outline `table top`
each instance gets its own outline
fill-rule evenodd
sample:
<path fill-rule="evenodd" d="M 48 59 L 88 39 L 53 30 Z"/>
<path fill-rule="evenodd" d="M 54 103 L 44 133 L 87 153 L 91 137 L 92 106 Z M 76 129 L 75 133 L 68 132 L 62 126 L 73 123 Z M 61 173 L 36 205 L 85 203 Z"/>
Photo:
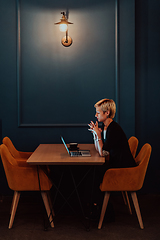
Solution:
<path fill-rule="evenodd" d="M 105 158 L 100 156 L 98 152 L 95 149 L 95 148 L 94 144 L 79 144 L 78 146 L 80 150 L 90 150 L 91 156 L 89 157 L 81 157 L 83 156 L 77 157 L 71 157 L 66 150 L 63 144 L 40 144 L 29 158 L 27 161 L 28 164 L 33 165 L 101 165 L 105 162 Z"/>

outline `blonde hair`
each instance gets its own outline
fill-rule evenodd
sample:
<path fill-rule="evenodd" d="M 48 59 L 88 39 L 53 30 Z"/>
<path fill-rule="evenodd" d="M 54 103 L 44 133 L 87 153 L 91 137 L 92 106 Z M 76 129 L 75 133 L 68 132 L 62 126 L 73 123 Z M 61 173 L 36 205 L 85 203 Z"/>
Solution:
<path fill-rule="evenodd" d="M 109 118 L 112 118 L 113 119 L 115 115 L 116 111 L 116 106 L 115 102 L 111 99 L 103 99 L 99 101 L 94 105 L 95 109 L 97 107 L 101 107 L 101 110 L 104 112 L 109 111 L 109 113 L 110 111 Z"/>

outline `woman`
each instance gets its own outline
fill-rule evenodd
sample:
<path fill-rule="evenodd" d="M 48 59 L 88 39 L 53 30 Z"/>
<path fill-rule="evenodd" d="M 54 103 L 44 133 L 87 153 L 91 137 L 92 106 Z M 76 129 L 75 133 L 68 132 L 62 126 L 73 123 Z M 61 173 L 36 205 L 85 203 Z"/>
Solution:
<path fill-rule="evenodd" d="M 124 132 L 118 123 L 116 123 L 113 119 L 115 115 L 116 111 L 116 107 L 115 102 L 111 99 L 102 99 L 95 104 L 96 111 L 96 115 L 94 116 L 98 119 L 97 120 L 95 124 L 92 120 L 90 124 L 88 124 L 90 128 L 89 130 L 92 131 L 94 138 L 95 147 L 101 156 L 105 156 L 109 155 L 109 160 L 107 169 L 108 168 L 121 168 L 132 167 L 136 166 L 136 164 L 130 150 L 127 138 Z M 98 127 L 98 122 L 102 122 L 103 124 L 102 129 Z"/>
<path fill-rule="evenodd" d="M 99 190 L 99 186 L 103 179 L 104 173 L 110 168 L 120 168 L 135 167 L 136 163 L 131 153 L 126 135 L 118 123 L 116 123 L 113 119 L 115 115 L 116 111 L 116 107 L 115 102 L 111 99 L 102 99 L 95 104 L 96 112 L 95 116 L 97 120 L 95 124 L 92 120 L 89 125 L 90 129 L 89 130 L 93 133 L 94 141 L 96 150 L 99 152 L 100 156 L 105 156 L 106 160 L 104 164 L 100 166 L 97 166 L 96 171 L 95 185 L 94 198 L 96 209 L 97 212 L 97 206 L 102 204 L 103 197 L 103 193 Z M 109 221 L 114 219 L 114 211 L 111 203 L 109 203 L 107 208 L 107 212 L 106 216 L 107 216 Z M 98 122 L 102 122 L 102 129 L 98 127 Z"/>

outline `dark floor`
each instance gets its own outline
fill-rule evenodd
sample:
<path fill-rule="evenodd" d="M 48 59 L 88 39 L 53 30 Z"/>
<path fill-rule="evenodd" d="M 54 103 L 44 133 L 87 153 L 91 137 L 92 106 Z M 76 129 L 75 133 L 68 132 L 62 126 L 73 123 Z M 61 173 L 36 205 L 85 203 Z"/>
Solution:
<path fill-rule="evenodd" d="M 24 195 L 21 196 L 12 230 L 8 228 L 8 224 L 10 215 L 11 197 L 2 196 L 0 203 L 0 239 L 11 240 L 30 240 L 34 239 L 40 240 L 44 239 L 65 240 L 87 240 L 91 239 L 121 240 L 129 240 L 133 239 L 140 240 L 160 240 L 160 195 L 146 195 L 138 194 L 139 203 L 141 210 L 144 226 L 143 230 L 140 229 L 136 215 L 133 209 L 133 204 L 130 203 L 134 214 L 130 215 L 121 195 L 121 194 L 117 195 L 112 195 L 112 202 L 115 212 L 115 222 L 108 223 L 104 221 L 103 227 L 100 231 L 97 228 L 98 221 L 92 221 L 91 224 L 90 231 L 86 231 L 85 224 L 87 223 L 73 214 L 66 213 L 67 211 L 57 214 L 54 220 L 55 226 L 52 230 L 49 226 L 45 232 L 44 227 L 44 223 L 47 224 L 47 220 L 41 200 L 40 195 L 35 197 L 31 195 L 28 196 Z"/>

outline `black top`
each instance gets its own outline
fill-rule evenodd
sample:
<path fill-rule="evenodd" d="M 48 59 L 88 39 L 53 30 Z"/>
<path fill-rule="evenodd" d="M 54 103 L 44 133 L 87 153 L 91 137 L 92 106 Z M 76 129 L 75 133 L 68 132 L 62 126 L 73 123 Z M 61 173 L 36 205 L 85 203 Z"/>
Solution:
<path fill-rule="evenodd" d="M 126 135 L 122 129 L 119 124 L 114 121 L 112 121 L 108 127 L 107 130 L 106 135 L 106 139 L 103 145 L 103 150 L 105 150 L 109 152 L 110 153 L 109 164 L 108 168 L 120 168 L 135 167 L 136 165 L 136 163 L 131 153 Z M 102 132 L 102 140 L 103 138 L 103 130 Z"/>

